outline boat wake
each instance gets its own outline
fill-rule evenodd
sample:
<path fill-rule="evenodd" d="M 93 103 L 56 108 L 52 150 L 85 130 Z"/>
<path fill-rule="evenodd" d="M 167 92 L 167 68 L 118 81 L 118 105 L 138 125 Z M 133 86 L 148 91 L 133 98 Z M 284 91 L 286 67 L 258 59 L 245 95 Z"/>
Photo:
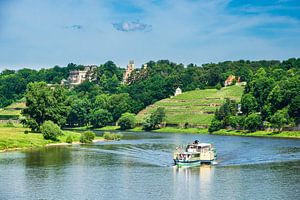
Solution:
<path fill-rule="evenodd" d="M 111 147 L 110 149 L 105 148 L 105 145 L 95 145 L 97 146 L 89 147 L 81 147 L 80 149 L 82 150 L 95 152 L 100 153 L 109 154 L 113 154 L 125 157 L 124 162 L 133 162 L 138 163 L 158 166 L 165 167 L 173 166 L 173 163 L 171 159 L 170 161 L 171 155 L 171 153 L 159 150 L 153 150 L 153 148 L 147 149 L 141 148 L 137 146 L 127 145 L 114 145 L 112 149 Z"/>

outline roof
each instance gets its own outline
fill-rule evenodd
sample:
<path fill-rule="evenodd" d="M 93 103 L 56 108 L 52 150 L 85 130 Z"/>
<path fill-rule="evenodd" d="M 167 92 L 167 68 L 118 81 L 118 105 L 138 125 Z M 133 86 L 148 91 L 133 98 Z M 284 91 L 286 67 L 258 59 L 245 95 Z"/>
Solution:
<path fill-rule="evenodd" d="M 197 146 L 204 147 L 211 146 L 211 144 L 209 143 L 199 143 L 197 144 L 190 144 L 190 146 L 196 145 Z"/>
<path fill-rule="evenodd" d="M 235 78 L 235 76 L 231 75 L 227 77 L 229 78 L 226 79 L 226 82 L 232 82 Z"/>

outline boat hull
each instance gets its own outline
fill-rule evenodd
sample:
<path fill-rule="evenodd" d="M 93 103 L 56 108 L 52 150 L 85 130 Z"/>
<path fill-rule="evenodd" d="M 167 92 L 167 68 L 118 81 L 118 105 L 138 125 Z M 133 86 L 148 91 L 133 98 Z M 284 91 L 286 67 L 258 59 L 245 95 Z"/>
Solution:
<path fill-rule="evenodd" d="M 187 167 L 200 166 L 202 164 L 212 164 L 213 161 L 203 160 L 188 161 L 174 160 L 174 164 L 179 167 Z"/>

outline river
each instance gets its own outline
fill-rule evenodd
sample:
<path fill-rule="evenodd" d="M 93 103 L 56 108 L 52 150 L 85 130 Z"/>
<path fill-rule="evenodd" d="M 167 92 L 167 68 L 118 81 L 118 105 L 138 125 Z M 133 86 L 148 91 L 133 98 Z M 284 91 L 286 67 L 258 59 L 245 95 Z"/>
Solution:
<path fill-rule="evenodd" d="M 142 133 L 124 133 L 124 139 L 116 142 L 102 142 L 85 145 L 59 146 L 25 151 L 0 153 L 0 200 L 23 199 L 108 199 L 112 200 L 127 199 L 135 200 L 172 199 L 220 199 L 225 200 L 254 199 L 300 199 L 300 140 L 286 139 L 262 138 L 189 134 L 153 133 L 140 132 Z M 197 139 L 203 142 L 213 143 L 218 153 L 218 164 L 211 166 L 205 166 L 190 168 L 178 168 L 173 166 L 172 152 L 176 145 L 189 143 Z"/>

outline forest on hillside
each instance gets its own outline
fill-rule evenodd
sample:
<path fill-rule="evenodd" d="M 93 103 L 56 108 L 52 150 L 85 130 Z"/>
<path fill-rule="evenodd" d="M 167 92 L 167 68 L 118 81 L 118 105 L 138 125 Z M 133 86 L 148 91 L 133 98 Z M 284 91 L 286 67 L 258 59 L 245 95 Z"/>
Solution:
<path fill-rule="evenodd" d="M 27 122 L 33 126 L 39 126 L 44 120 L 51 120 L 62 126 L 82 126 L 91 124 L 97 128 L 117 121 L 123 113 L 136 113 L 152 103 L 168 97 L 173 94 L 174 90 L 179 87 L 184 91 L 218 87 L 223 86 L 226 79 L 230 74 L 240 77 L 240 80 L 248 82 L 242 101 L 246 101 L 255 98 L 255 106 L 251 107 L 251 113 L 260 112 L 263 119 L 267 119 L 279 110 L 286 109 L 290 104 L 297 105 L 300 89 L 300 59 L 293 58 L 283 61 L 247 61 L 243 60 L 204 64 L 200 66 L 190 64 L 186 66 L 166 60 L 155 61 L 149 61 L 146 68 L 137 69 L 130 75 L 130 84 L 122 84 L 124 68 L 117 67 L 111 60 L 98 66 L 93 81 L 87 81 L 71 89 L 59 85 L 60 81 L 67 78 L 71 70 L 84 68 L 84 66 L 71 63 L 65 67 L 56 66 L 52 68 L 36 70 L 31 69 L 7 70 L 2 71 L 0 75 L 0 107 L 4 107 L 25 96 L 28 108 L 24 110 L 23 116 L 27 116 Z M 296 105 L 296 110 L 287 112 L 291 117 L 300 115 Z M 31 104 L 35 109 L 39 108 L 41 115 L 37 116 L 35 111 L 29 109 Z M 54 89 L 48 87 L 46 83 L 57 84 Z M 246 114 L 248 108 L 241 107 Z M 220 116 L 219 121 L 224 120 Z"/>

